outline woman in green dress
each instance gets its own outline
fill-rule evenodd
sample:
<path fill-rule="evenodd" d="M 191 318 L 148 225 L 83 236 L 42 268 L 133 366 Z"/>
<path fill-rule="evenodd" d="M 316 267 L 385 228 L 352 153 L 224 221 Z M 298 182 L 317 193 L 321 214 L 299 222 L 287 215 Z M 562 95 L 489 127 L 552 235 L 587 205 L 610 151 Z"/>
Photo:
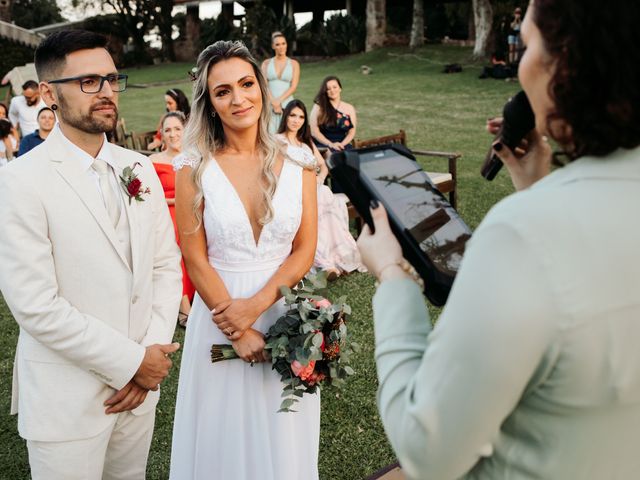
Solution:
<path fill-rule="evenodd" d="M 261 69 L 268 82 L 269 89 L 271 100 L 271 120 L 269 126 L 270 132 L 275 133 L 280 123 L 282 115 L 282 111 L 289 101 L 293 100 L 293 95 L 297 88 L 300 74 L 300 68 L 299 63 L 295 60 L 287 57 L 287 40 L 281 32 L 274 32 L 272 35 L 272 47 L 275 53 L 275 56 L 263 62 Z"/>

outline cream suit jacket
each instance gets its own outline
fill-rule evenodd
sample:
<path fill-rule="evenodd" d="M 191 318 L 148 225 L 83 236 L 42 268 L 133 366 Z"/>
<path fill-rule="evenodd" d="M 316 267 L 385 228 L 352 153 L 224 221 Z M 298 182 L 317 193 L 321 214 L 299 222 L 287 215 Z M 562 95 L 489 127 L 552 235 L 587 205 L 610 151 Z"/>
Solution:
<path fill-rule="evenodd" d="M 96 186 L 65 143 L 60 130 L 56 127 L 44 143 L 0 170 L 0 289 L 20 329 L 14 367 L 12 413 L 19 413 L 18 428 L 22 438 L 38 441 L 67 441 L 92 437 L 109 427 L 115 416 L 105 414 L 103 402 L 130 381 L 140 365 L 147 345 L 172 342 L 182 289 L 179 250 L 161 185 L 151 163 L 140 154 L 109 144 L 112 156 L 121 169 L 139 163 L 135 170 L 143 184 L 151 189 L 142 202 L 132 200 L 121 190 L 130 227 L 132 264 L 130 268 Z M 146 400 L 134 413 L 142 414 L 153 410 L 158 400 L 158 392 L 150 392 Z"/>

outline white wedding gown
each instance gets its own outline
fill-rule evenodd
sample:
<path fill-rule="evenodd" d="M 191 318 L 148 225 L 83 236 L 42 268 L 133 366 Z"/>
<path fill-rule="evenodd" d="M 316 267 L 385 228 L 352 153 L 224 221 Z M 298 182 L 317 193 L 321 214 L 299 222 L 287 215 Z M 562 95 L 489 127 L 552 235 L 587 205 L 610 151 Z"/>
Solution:
<path fill-rule="evenodd" d="M 239 358 L 212 364 L 210 358 L 211 345 L 230 343 L 213 322 L 209 310 L 196 293 L 188 322 L 182 356 L 173 433 L 170 480 L 312 480 L 318 478 L 317 462 L 318 458 L 320 418 L 320 395 L 305 395 L 295 407 L 296 413 L 277 413 L 281 402 L 282 385 L 279 374 L 267 362 L 251 366 Z M 273 199 L 274 219 L 263 228 L 257 246 L 245 210 L 235 190 L 215 160 L 211 159 L 202 176 L 204 199 L 203 224 L 206 232 L 209 261 L 221 277 L 232 298 L 249 298 L 261 289 L 289 255 L 302 216 L 302 170 L 300 166 L 285 160 Z M 285 310 L 284 303 L 280 300 L 260 316 L 253 328 L 265 333 Z M 173 164 L 176 170 L 191 163 L 180 155 Z"/>

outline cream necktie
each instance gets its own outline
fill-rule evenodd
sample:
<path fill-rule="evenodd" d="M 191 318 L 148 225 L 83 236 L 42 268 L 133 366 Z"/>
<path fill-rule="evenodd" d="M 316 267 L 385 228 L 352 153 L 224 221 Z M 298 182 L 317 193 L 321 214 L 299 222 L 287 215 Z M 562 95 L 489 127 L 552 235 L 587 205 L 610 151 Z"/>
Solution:
<path fill-rule="evenodd" d="M 109 166 L 106 162 L 97 158 L 93 161 L 92 168 L 99 174 L 99 184 L 103 200 L 107 213 L 113 224 L 114 228 L 117 228 L 121 213 L 120 199 L 113 190 L 111 179 L 110 180 L 111 174 Z"/>

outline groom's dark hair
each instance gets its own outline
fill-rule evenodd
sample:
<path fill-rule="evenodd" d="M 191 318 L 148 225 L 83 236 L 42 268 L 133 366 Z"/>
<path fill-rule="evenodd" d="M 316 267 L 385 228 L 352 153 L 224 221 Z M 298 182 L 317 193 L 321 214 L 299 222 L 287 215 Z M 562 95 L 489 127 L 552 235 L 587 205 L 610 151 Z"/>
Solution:
<path fill-rule="evenodd" d="M 104 36 L 96 33 L 84 30 L 63 30 L 51 34 L 40 43 L 35 52 L 35 66 L 38 76 L 41 81 L 45 81 L 54 79 L 63 67 L 65 62 L 65 57 L 69 54 L 79 50 L 99 48 L 106 48 L 107 40 Z"/>

